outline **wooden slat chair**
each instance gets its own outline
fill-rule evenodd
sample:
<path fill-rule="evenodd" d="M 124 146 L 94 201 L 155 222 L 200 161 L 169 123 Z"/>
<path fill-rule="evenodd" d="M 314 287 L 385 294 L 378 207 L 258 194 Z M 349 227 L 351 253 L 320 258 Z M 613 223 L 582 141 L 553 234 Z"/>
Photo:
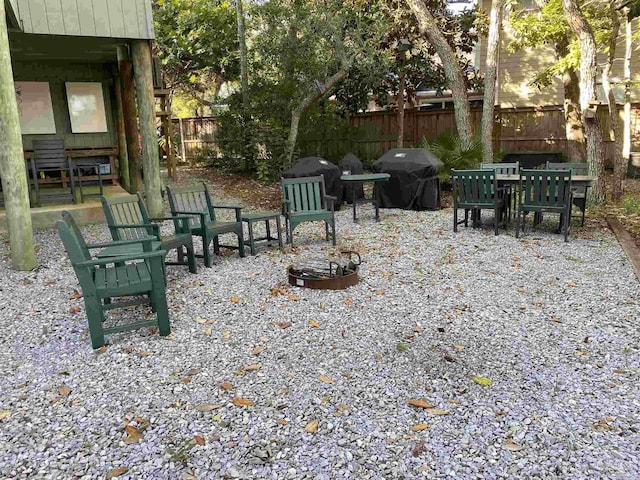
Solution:
<path fill-rule="evenodd" d="M 282 196 L 282 213 L 285 218 L 287 243 L 293 244 L 293 232 L 298 225 L 304 222 L 325 221 L 325 227 L 326 239 L 329 240 L 329 227 L 331 227 L 331 236 L 333 245 L 336 245 L 334 202 L 338 199 L 333 196 L 327 195 L 325 190 L 324 177 L 320 176 L 293 178 L 281 178 Z"/>
<path fill-rule="evenodd" d="M 493 169 L 497 175 L 518 175 L 519 173 L 520 166 L 519 162 L 515 162 L 511 163 L 481 163 L 481 169 Z M 511 220 L 512 210 L 512 206 L 514 206 L 515 198 L 511 186 L 506 186 L 506 195 L 508 219 Z"/>
<path fill-rule="evenodd" d="M 75 189 L 75 177 L 73 165 L 70 157 L 66 153 L 63 139 L 53 139 L 51 140 L 38 140 L 34 141 L 34 152 L 30 159 L 31 181 L 34 191 L 33 204 L 40 207 L 42 200 L 71 200 L 74 204 L 77 203 Z M 67 172 L 68 176 L 67 181 L 69 185 L 69 191 L 45 194 L 41 192 L 39 181 L 40 174 L 54 173 L 62 175 L 62 172 Z"/>
<path fill-rule="evenodd" d="M 496 172 L 492 169 L 468 170 L 458 170 L 452 169 L 451 174 L 453 190 L 453 231 L 458 232 L 458 225 L 464 223 L 466 228 L 468 224 L 469 212 L 472 212 L 472 220 L 474 227 L 479 223 L 481 209 L 493 209 L 495 218 L 494 223 L 494 231 L 497 236 L 500 223 L 504 223 L 506 229 L 508 222 L 506 207 L 506 189 L 498 188 L 496 176 Z M 462 207 L 465 212 L 463 220 L 458 221 L 458 211 Z"/>
<path fill-rule="evenodd" d="M 150 236 L 155 237 L 160 243 L 159 248 L 166 251 L 177 250 L 177 261 L 166 262 L 167 265 L 188 265 L 190 273 L 197 273 L 197 268 L 192 237 L 189 225 L 190 216 L 174 217 L 175 216 L 150 218 L 140 194 L 135 195 L 125 195 L 109 198 L 101 196 L 102 204 L 109 229 L 114 240 L 127 240 Z M 122 251 L 123 247 L 114 247 L 100 251 L 100 257 L 137 253 L 134 249 L 140 249 L 139 245 L 134 244 L 128 248 L 135 251 Z M 167 220 L 174 220 L 174 235 L 160 235 L 160 226 L 156 222 L 161 222 Z"/>
<path fill-rule="evenodd" d="M 211 258 L 209 246 L 213 241 L 214 253 L 219 255 L 220 247 L 238 249 L 240 258 L 245 256 L 241 211 L 242 207 L 238 206 L 227 206 L 213 205 L 209 191 L 205 183 L 198 185 L 172 188 L 167 186 L 167 194 L 171 211 L 177 225 L 183 215 L 189 216 L 189 225 L 192 235 L 201 237 L 203 244 L 203 255 L 195 255 L 204 258 L 205 267 L 211 267 Z M 218 220 L 216 216 L 216 209 L 228 209 L 235 210 L 235 221 L 227 222 Z M 238 245 L 220 245 L 218 236 L 228 233 L 236 234 L 238 238 Z"/>
<path fill-rule="evenodd" d="M 86 244 L 78 228 L 69 212 L 63 212 L 64 221 L 57 221 L 57 229 L 78 279 L 82 291 L 89 328 L 91 342 L 94 349 L 102 347 L 105 342 L 105 335 L 150 326 L 157 326 L 160 334 L 164 336 L 171 334 L 166 298 L 166 288 L 163 270 L 163 259 L 167 252 L 161 250 L 151 251 L 151 243 L 155 237 L 143 237 L 139 239 L 97 244 Z M 105 328 L 103 324 L 105 320 L 104 312 L 112 309 L 147 303 L 151 305 L 156 314 L 154 319 Z M 142 243 L 142 251 L 138 254 L 102 259 L 91 258 L 90 249 L 122 245 L 127 245 L 132 243 Z M 138 297 L 114 303 L 113 297 Z"/>
<path fill-rule="evenodd" d="M 573 175 L 588 175 L 588 163 L 560 163 L 548 162 L 546 166 L 547 170 L 570 170 Z M 588 186 L 572 188 L 573 198 L 572 202 L 581 210 L 581 226 L 584 226 L 585 218 L 586 202 Z"/>
<path fill-rule="evenodd" d="M 571 179 L 571 170 L 528 170 L 524 169 L 520 171 L 519 192 L 520 197 L 518 204 L 516 223 L 516 237 L 518 239 L 521 222 L 524 232 L 524 224 L 523 213 L 534 212 L 534 228 L 541 218 L 542 212 L 558 213 L 560 217 L 559 230 L 564 233 L 564 239 L 567 243 L 570 229 L 570 220 L 572 202 Z"/>

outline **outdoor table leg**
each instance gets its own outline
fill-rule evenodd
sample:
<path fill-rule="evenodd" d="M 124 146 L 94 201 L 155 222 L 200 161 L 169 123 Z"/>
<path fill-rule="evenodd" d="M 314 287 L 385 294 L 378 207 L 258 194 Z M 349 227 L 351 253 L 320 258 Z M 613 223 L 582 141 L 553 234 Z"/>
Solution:
<path fill-rule="evenodd" d="M 281 225 L 280 216 L 278 216 L 276 217 L 276 221 L 278 240 L 280 250 L 284 249 L 283 248 L 282 236 L 281 229 Z"/>
<path fill-rule="evenodd" d="M 377 186 L 376 182 L 373 182 L 374 196 L 373 194 L 374 199 L 375 213 L 375 218 L 376 222 L 380 222 L 379 209 L 380 197 L 379 188 L 377 188 Z"/>
<path fill-rule="evenodd" d="M 357 188 L 356 187 L 356 183 L 354 183 L 352 190 L 352 201 L 353 215 L 353 219 L 354 223 L 358 223 L 356 208 L 356 192 Z"/>
<path fill-rule="evenodd" d="M 253 233 L 253 223 L 254 222 L 250 221 L 246 223 L 248 223 L 248 227 L 250 244 L 250 251 L 251 255 L 255 255 L 255 243 Z"/>

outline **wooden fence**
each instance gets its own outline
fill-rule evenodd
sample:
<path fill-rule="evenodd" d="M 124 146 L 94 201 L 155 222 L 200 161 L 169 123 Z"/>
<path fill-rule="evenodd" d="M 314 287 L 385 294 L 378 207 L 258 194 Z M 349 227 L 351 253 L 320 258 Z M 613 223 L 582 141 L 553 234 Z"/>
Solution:
<path fill-rule="evenodd" d="M 494 127 L 494 151 L 567 151 L 563 111 L 561 105 L 538 108 L 531 107 L 496 110 L 496 121 Z M 299 145 L 302 155 L 323 155 L 332 160 L 337 160 L 348 151 L 352 151 L 363 159 L 373 160 L 397 145 L 398 117 L 397 112 L 372 112 L 351 116 L 351 126 L 358 127 L 363 134 L 357 138 L 305 138 Z M 405 110 L 404 143 L 406 147 L 420 145 L 423 138 L 434 140 L 441 132 L 456 131 L 454 110 Z M 174 119 L 175 131 L 182 132 L 181 140 L 175 143 L 181 150 L 184 145 L 184 158 L 190 162 L 207 152 L 218 151 L 215 141 L 217 126 L 215 117 L 201 117 L 203 118 Z M 606 161 L 610 162 L 613 157 L 613 143 L 608 138 L 608 113 L 605 106 L 598 109 L 602 127 Z M 631 120 L 632 150 L 640 150 L 640 103 L 632 107 Z M 482 113 L 482 108 L 471 108 L 472 122 L 475 131 L 479 132 Z"/>

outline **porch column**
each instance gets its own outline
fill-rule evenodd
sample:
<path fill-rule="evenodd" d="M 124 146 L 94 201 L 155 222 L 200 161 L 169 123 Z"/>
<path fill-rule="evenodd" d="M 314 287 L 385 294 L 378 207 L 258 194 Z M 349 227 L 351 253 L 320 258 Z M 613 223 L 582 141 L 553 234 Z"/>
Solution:
<path fill-rule="evenodd" d="M 127 142 L 127 138 L 124 118 L 122 92 L 121 76 L 118 73 L 114 78 L 114 95 L 116 119 L 116 128 L 119 153 L 119 169 L 120 181 L 124 189 L 131 192 L 129 170 L 129 164 Z"/>
<path fill-rule="evenodd" d="M 161 189 L 158 139 L 156 131 L 155 98 L 152 77 L 151 52 L 149 41 L 135 39 L 132 43 L 132 55 L 136 92 L 142 148 L 142 161 L 147 208 L 151 217 L 163 217 L 164 211 L 161 194 Z"/>
<path fill-rule="evenodd" d="M 10 242 L 10 257 L 13 268 L 20 270 L 31 270 L 37 265 L 35 255 L 29 198 L 29 190 L 21 134 L 19 116 L 9 48 L 5 5 L 4 1 L 0 1 L 0 175 L 2 179 L 2 184 Z"/>
<path fill-rule="evenodd" d="M 138 116 L 136 104 L 135 86 L 133 76 L 133 69 L 126 47 L 118 47 L 119 73 L 120 80 L 119 85 L 121 89 L 122 109 L 126 139 L 128 162 L 128 169 L 129 187 L 127 190 L 131 193 L 137 193 L 141 188 L 142 184 L 140 160 L 140 147 L 137 117 Z"/>

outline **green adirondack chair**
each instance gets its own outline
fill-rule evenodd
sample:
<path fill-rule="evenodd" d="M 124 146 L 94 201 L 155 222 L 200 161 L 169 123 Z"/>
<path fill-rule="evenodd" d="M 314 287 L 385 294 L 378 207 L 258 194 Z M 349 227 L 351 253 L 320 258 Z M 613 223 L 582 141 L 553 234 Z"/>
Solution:
<path fill-rule="evenodd" d="M 458 232 L 458 225 L 464 223 L 465 227 L 468 227 L 469 212 L 472 212 L 472 222 L 475 227 L 479 222 L 481 209 L 493 209 L 495 218 L 494 225 L 494 231 L 497 236 L 500 223 L 504 223 L 505 229 L 508 224 L 507 203 L 506 190 L 497 186 L 496 173 L 493 169 L 469 170 L 458 170 L 452 169 L 451 174 L 453 190 L 453 231 Z M 464 219 L 458 222 L 458 209 L 464 209 Z"/>
<path fill-rule="evenodd" d="M 167 265 L 188 265 L 190 273 L 197 273 L 197 268 L 191 232 L 189 226 L 190 216 L 178 216 L 150 218 L 141 196 L 137 195 L 123 195 L 111 198 L 101 197 L 104 212 L 113 240 L 121 240 L 136 239 L 141 237 L 154 236 L 161 245 L 154 244 L 155 249 L 160 248 L 166 251 L 177 250 L 177 261 L 166 262 Z M 141 253 L 141 244 L 134 244 L 127 247 L 111 247 L 102 251 L 98 256 L 102 258 L 116 255 Z M 161 222 L 166 220 L 174 220 L 174 235 L 160 236 L 159 225 L 152 222 Z"/>
<path fill-rule="evenodd" d="M 524 232 L 524 222 L 523 213 L 535 212 L 533 224 L 534 228 L 541 218 L 542 212 L 551 212 L 560 214 L 559 230 L 564 233 L 564 239 L 567 243 L 570 229 L 570 219 L 572 202 L 571 179 L 571 170 L 528 170 L 524 169 L 520 171 L 519 191 L 520 197 L 518 204 L 516 223 L 516 238 L 518 238 L 521 224 Z"/>
<path fill-rule="evenodd" d="M 493 169 L 497 175 L 518 175 L 520 166 L 518 161 L 510 163 L 482 163 L 480 169 Z M 511 219 L 512 209 L 515 199 L 511 185 L 505 187 L 506 192 L 507 212 L 509 220 Z"/>
<path fill-rule="evenodd" d="M 549 170 L 571 170 L 573 175 L 588 175 L 588 163 L 559 163 L 547 162 L 546 168 Z M 581 226 L 584 226 L 586 206 L 586 202 L 588 186 L 582 187 L 572 187 L 573 198 L 572 199 L 572 203 L 578 207 L 581 211 Z"/>
<path fill-rule="evenodd" d="M 210 245 L 213 241 L 214 253 L 219 254 L 220 247 L 238 249 L 240 258 L 245 256 L 241 211 L 242 207 L 238 206 L 227 206 L 213 205 L 209 191 L 205 183 L 198 185 L 172 188 L 167 186 L 167 194 L 171 212 L 175 219 L 176 225 L 181 221 L 181 216 L 188 216 L 191 235 L 202 237 L 203 247 L 203 255 L 195 255 L 204 258 L 205 267 L 211 267 Z M 216 217 L 216 209 L 228 209 L 235 210 L 235 221 L 227 222 L 219 221 Z M 238 245 L 220 245 L 219 240 L 219 235 L 230 233 L 237 235 L 238 239 Z"/>
<path fill-rule="evenodd" d="M 156 237 L 142 237 L 137 239 L 98 244 L 86 244 L 78 228 L 69 212 L 65 211 L 63 215 L 64 221 L 60 220 L 56 223 L 58 231 L 82 289 L 92 345 L 94 349 L 102 347 L 105 342 L 105 335 L 150 326 L 157 326 L 160 334 L 164 336 L 171 334 L 165 291 L 166 286 L 163 270 L 163 259 L 166 254 L 163 250 L 151 251 L 151 243 Z M 157 318 L 133 323 L 105 328 L 103 324 L 105 320 L 104 311 L 112 309 L 150 302 Z M 143 251 L 137 254 L 103 259 L 91 258 L 90 249 L 122 245 L 128 245 L 133 243 L 143 244 Z M 113 298 L 130 296 L 138 297 L 114 303 Z"/>
<path fill-rule="evenodd" d="M 303 222 L 324 221 L 325 225 L 326 239 L 329 240 L 329 227 L 331 226 L 332 243 L 336 246 L 334 203 L 337 199 L 333 196 L 327 195 L 325 190 L 324 177 L 320 176 L 293 178 L 281 178 L 282 196 L 282 213 L 285 218 L 287 243 L 293 244 L 293 232 L 296 227 Z"/>

